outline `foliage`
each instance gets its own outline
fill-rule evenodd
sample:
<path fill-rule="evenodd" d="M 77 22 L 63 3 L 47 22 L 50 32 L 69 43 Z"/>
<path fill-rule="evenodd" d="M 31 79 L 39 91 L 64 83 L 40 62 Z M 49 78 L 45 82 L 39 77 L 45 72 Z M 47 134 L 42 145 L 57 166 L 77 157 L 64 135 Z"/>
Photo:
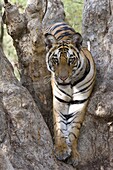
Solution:
<path fill-rule="evenodd" d="M 18 66 L 18 60 L 15 49 L 13 45 L 13 43 L 12 39 L 7 33 L 5 25 L 4 26 L 4 33 L 3 46 L 4 52 L 5 54 L 8 58 L 12 65 L 13 65 L 16 77 L 20 78 L 19 77 Z M 21 12 L 22 11 L 23 11 L 26 4 L 26 1 L 22 0 L 10 0 L 12 1 L 8 1 L 12 3 L 12 4 L 16 4 Z"/>
<path fill-rule="evenodd" d="M 19 78 L 18 65 L 18 59 L 16 53 L 16 51 L 13 45 L 13 41 L 11 37 L 7 34 L 6 28 L 4 26 L 5 31 L 4 32 L 3 47 L 5 55 L 7 56 L 12 65 L 13 65 L 15 74 L 17 78 Z"/>
<path fill-rule="evenodd" d="M 19 6 L 19 8 L 24 9 L 25 6 L 27 1 L 25 0 L 9 0 L 9 2 L 12 2 L 10 3 L 15 4 Z"/>
<path fill-rule="evenodd" d="M 64 8 L 66 15 L 66 19 L 67 21 L 76 31 L 81 32 L 82 26 L 82 16 L 83 4 L 84 0 L 62 0 L 62 1 L 64 4 Z"/>

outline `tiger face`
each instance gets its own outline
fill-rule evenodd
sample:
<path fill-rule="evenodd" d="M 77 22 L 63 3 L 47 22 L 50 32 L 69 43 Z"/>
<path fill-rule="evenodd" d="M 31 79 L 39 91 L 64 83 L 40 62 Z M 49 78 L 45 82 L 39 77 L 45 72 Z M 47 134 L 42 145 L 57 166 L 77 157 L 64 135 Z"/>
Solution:
<path fill-rule="evenodd" d="M 50 40 L 52 42 L 49 46 L 48 52 L 46 57 L 46 61 L 48 69 L 52 73 L 54 77 L 57 82 L 57 83 L 62 84 L 68 84 L 70 83 L 73 76 L 76 70 L 79 65 L 79 52 L 78 47 L 77 49 L 75 45 L 72 41 L 68 40 L 58 41 L 52 37 Z"/>
<path fill-rule="evenodd" d="M 58 83 L 65 84 L 70 83 L 71 80 L 74 73 L 74 71 L 76 68 L 78 64 L 78 57 L 76 52 L 75 54 L 75 48 L 71 45 L 73 44 L 64 44 L 64 41 L 63 43 L 59 45 L 55 45 L 55 46 L 57 49 L 51 54 L 48 63 L 47 61 L 49 70 L 53 73 L 55 78 Z"/>

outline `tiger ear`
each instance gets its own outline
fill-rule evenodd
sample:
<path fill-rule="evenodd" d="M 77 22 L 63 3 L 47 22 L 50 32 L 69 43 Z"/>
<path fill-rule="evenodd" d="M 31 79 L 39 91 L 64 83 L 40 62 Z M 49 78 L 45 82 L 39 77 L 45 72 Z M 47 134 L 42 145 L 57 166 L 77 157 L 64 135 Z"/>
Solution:
<path fill-rule="evenodd" d="M 74 34 L 73 37 L 73 42 L 77 48 L 79 51 L 82 45 L 83 39 L 80 33 L 79 34 L 78 32 Z"/>
<path fill-rule="evenodd" d="M 46 33 L 45 36 L 45 43 L 48 51 L 52 46 L 52 45 L 56 43 L 57 41 L 54 35 L 50 34 L 51 33 Z"/>

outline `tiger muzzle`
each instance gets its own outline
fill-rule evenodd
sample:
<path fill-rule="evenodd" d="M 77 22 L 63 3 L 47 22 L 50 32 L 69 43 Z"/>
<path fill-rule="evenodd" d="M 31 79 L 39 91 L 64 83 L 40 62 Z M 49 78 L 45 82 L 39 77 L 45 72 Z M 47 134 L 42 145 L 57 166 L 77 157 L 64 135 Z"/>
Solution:
<path fill-rule="evenodd" d="M 69 74 L 67 70 L 62 70 L 60 74 L 59 72 L 59 79 L 63 81 L 64 82 L 68 79 L 69 75 Z"/>
<path fill-rule="evenodd" d="M 60 76 L 59 78 L 63 81 L 64 81 L 69 77 L 67 76 L 63 75 L 65 76 Z"/>

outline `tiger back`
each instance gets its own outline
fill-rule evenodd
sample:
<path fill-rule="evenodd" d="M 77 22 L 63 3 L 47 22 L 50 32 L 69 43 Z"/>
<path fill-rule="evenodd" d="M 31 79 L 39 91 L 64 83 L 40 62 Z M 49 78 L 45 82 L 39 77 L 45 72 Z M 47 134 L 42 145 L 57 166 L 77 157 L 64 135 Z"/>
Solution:
<path fill-rule="evenodd" d="M 80 131 L 85 115 L 87 107 L 88 102 L 95 82 L 96 70 L 93 58 L 91 54 L 87 48 L 82 48 L 82 36 L 78 33 L 75 32 L 75 30 L 65 23 L 61 22 L 62 23 L 57 23 L 52 25 L 46 30 L 45 35 L 45 39 L 47 52 L 46 57 L 46 62 L 48 70 L 51 72 L 51 80 L 53 95 L 53 109 L 54 131 L 54 135 L 55 141 L 54 148 L 54 152 L 56 156 L 59 160 L 65 160 L 69 158 L 74 167 L 78 163 L 80 156 L 77 150 L 77 144 Z"/>

